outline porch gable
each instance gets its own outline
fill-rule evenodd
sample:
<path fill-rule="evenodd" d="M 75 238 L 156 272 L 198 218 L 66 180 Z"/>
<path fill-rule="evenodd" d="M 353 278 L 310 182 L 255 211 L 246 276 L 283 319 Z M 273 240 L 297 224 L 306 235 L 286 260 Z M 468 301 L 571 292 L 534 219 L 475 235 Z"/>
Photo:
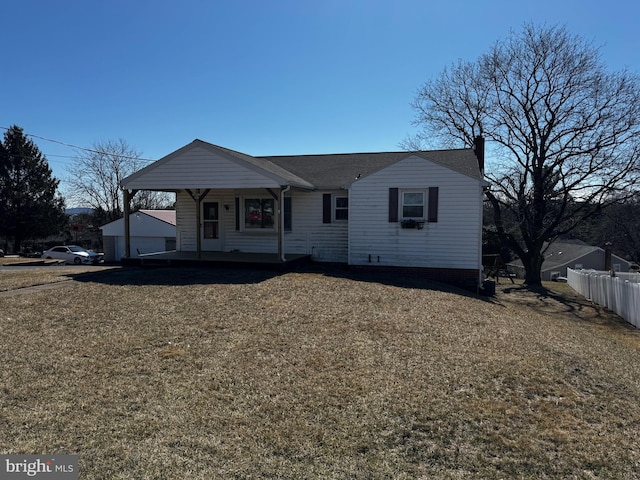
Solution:
<path fill-rule="evenodd" d="M 243 188 L 278 188 L 283 185 L 291 185 L 303 188 L 314 188 L 310 183 L 268 162 L 258 162 L 252 157 L 196 140 L 190 144 L 176 151 L 122 180 L 122 187 L 129 190 L 152 190 L 175 191 L 185 189 L 207 188 L 212 189 Z"/>

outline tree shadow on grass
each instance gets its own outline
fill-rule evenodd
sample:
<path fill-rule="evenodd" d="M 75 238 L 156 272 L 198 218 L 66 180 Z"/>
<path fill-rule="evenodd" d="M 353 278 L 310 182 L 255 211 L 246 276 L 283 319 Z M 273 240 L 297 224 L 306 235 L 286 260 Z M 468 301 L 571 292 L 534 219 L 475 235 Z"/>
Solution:
<path fill-rule="evenodd" d="M 377 271 L 375 268 L 367 269 L 354 268 L 349 266 L 331 265 L 312 264 L 306 267 L 306 272 L 313 273 L 336 278 L 342 278 L 362 282 L 377 283 L 385 285 L 411 289 L 428 290 L 450 293 L 488 302 L 493 303 L 493 298 L 476 293 L 472 288 L 466 289 L 459 286 L 437 281 L 432 279 L 421 276 L 419 270 L 411 271 L 407 271 L 402 269 L 394 270 L 381 269 Z"/>
<path fill-rule="evenodd" d="M 580 295 L 565 284 L 559 284 L 550 286 L 532 287 L 520 284 L 501 287 L 499 291 L 499 299 L 507 301 L 516 302 L 530 307 L 539 312 L 550 315 L 557 314 L 568 315 L 578 321 L 613 326 L 636 331 L 634 327 L 612 311 L 594 303 Z"/>
<path fill-rule="evenodd" d="M 259 283 L 278 276 L 281 272 L 271 271 L 262 269 L 234 268 L 177 267 L 123 267 L 115 269 L 90 272 L 86 272 L 70 275 L 74 281 L 85 283 L 97 283 L 106 285 L 125 286 L 147 285 L 168 286 L 183 286 L 203 284 L 252 284 Z"/>
<path fill-rule="evenodd" d="M 257 284 L 288 273 L 287 271 L 272 269 L 267 266 L 238 264 L 238 267 L 201 266 L 189 267 L 173 267 L 169 266 L 149 267 L 126 267 L 69 275 L 76 282 L 89 282 L 107 285 L 144 285 L 179 286 L 203 284 Z M 296 273 L 307 273 L 336 278 L 342 278 L 360 282 L 369 282 L 405 288 L 440 291 L 490 302 L 495 302 L 492 297 L 481 296 L 472 291 L 421 277 L 417 274 L 408 274 L 403 271 L 383 271 L 355 269 L 340 265 L 311 263 L 297 266 L 289 271 Z"/>

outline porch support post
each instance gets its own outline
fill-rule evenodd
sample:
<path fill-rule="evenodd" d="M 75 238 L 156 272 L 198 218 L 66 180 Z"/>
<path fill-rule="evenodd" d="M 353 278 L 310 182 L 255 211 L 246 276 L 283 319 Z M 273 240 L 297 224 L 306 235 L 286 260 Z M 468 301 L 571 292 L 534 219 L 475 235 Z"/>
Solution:
<path fill-rule="evenodd" d="M 200 261 L 201 257 L 201 207 L 201 199 L 199 195 L 196 200 L 196 241 L 197 257 Z M 197 189 L 196 194 L 201 193 Z"/>
<path fill-rule="evenodd" d="M 281 187 L 280 191 L 279 208 L 279 213 L 280 225 L 278 229 L 278 257 L 284 264 L 286 261 L 284 250 L 284 231 L 285 227 L 284 210 L 284 203 L 285 193 L 288 192 L 291 187 L 287 186 L 285 187 Z"/>
<path fill-rule="evenodd" d="M 201 260 L 201 208 L 200 208 L 202 200 L 207 196 L 211 189 L 205 189 L 201 194 L 200 189 L 197 189 L 195 195 L 190 189 L 186 189 L 186 191 L 196 203 L 196 240 L 197 258 Z"/>
<path fill-rule="evenodd" d="M 279 218 L 281 219 L 280 226 L 277 230 L 277 237 L 278 259 L 284 263 L 285 261 L 283 250 L 283 221 L 282 223 L 283 209 L 281 208 L 282 202 L 282 194 L 281 196 L 278 207 Z"/>
<path fill-rule="evenodd" d="M 284 192 L 288 190 L 291 187 L 281 187 L 280 190 L 279 195 L 274 192 L 271 188 L 266 188 L 267 192 L 271 195 L 277 204 L 278 217 L 280 220 L 280 226 L 276 228 L 277 232 L 277 257 L 280 261 L 285 262 L 286 260 L 284 256 L 283 249 L 283 241 L 284 219 Z"/>
<path fill-rule="evenodd" d="M 137 192 L 137 190 L 129 190 L 125 188 L 123 191 L 124 217 L 125 239 L 125 257 L 130 259 L 131 255 L 130 230 L 130 202 L 133 197 Z"/>

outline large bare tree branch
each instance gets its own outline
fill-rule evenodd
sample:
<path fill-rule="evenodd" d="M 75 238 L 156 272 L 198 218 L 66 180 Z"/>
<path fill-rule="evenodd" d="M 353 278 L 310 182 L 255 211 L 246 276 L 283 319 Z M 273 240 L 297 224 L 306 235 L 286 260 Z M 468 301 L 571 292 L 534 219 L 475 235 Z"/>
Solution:
<path fill-rule="evenodd" d="M 70 177 L 67 182 L 71 187 L 71 198 L 80 205 L 86 205 L 96 210 L 104 211 L 106 220 L 111 221 L 119 218 L 123 215 L 122 194 L 120 188 L 120 181 L 142 167 L 144 162 L 138 159 L 141 153 L 122 139 L 117 140 L 109 140 L 95 143 L 91 150 L 78 151 L 76 159 L 69 171 Z M 161 192 L 147 192 L 137 196 L 138 208 L 164 208 L 172 202 L 168 194 Z"/>
<path fill-rule="evenodd" d="M 522 260 L 525 266 L 527 282 L 533 285 L 540 284 L 540 270 L 546 245 L 559 236 L 567 234 L 593 215 L 636 194 L 640 183 L 640 82 L 637 76 L 625 71 L 610 73 L 601 62 L 599 50 L 589 43 L 568 33 L 564 26 L 540 27 L 526 25 L 521 32 L 495 43 L 490 51 L 473 62 L 459 62 L 446 70 L 437 78 L 424 84 L 413 103 L 417 116 L 414 123 L 422 128 L 418 138 L 472 147 L 475 135 L 482 134 L 487 138 L 494 161 L 488 162 L 486 175 L 492 186 L 487 196 L 493 211 L 496 230 L 502 239 Z"/>

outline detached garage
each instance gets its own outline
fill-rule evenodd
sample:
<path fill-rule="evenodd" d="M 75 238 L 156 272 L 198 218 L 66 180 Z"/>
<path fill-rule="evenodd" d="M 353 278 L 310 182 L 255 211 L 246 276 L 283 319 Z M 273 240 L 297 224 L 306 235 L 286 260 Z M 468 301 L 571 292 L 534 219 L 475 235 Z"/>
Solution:
<path fill-rule="evenodd" d="M 130 233 L 131 251 L 132 257 L 144 253 L 162 252 L 176 250 L 176 210 L 140 210 L 129 215 L 130 223 Z M 104 257 L 106 262 L 120 261 L 125 254 L 125 232 L 124 217 L 100 227 L 103 235 Z"/>

